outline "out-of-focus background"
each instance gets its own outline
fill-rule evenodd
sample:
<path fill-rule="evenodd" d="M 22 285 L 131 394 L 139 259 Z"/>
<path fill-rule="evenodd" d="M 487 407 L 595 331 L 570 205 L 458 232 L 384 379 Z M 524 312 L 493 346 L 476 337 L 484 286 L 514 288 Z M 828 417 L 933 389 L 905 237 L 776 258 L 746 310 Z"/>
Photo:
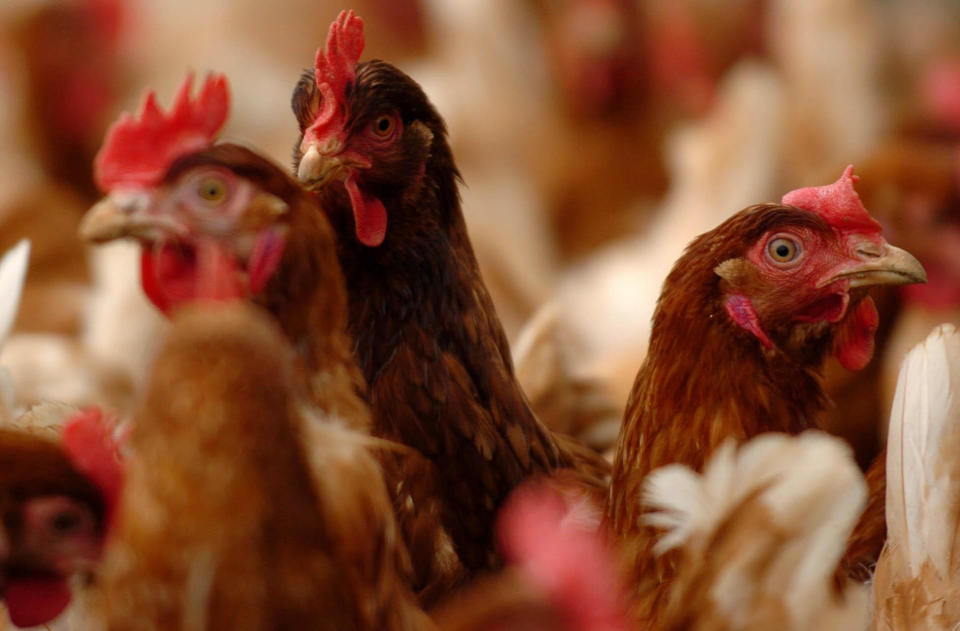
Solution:
<path fill-rule="evenodd" d="M 224 71 L 232 84 L 233 108 L 225 136 L 254 146 L 286 164 L 298 129 L 288 106 L 291 90 L 341 8 L 352 8 L 365 19 L 366 57 L 388 59 L 420 82 L 447 122 L 463 180 L 464 209 L 477 256 L 515 350 L 520 378 L 540 414 L 601 448 L 611 445 L 630 385 L 645 354 L 650 318 L 663 278 L 688 241 L 748 204 L 776 200 L 793 187 L 830 183 L 852 162 L 861 178 L 857 187 L 868 209 L 884 223 L 887 239 L 913 252 L 929 270 L 929 285 L 876 295 L 882 319 L 875 362 L 856 376 L 829 365 L 827 381 L 837 403 L 832 426 L 852 440 L 863 463 L 878 450 L 899 358 L 937 322 L 956 321 L 960 302 L 960 2 L 943 0 L 357 0 L 349 5 L 321 0 L 3 0 L 0 12 L 0 251 L 27 235 L 34 241 L 28 282 L 15 333 L 4 346 L 0 364 L 10 369 L 18 402 L 53 400 L 74 404 L 105 403 L 124 409 L 147 363 L 161 320 L 139 293 L 137 248 L 121 244 L 90 250 L 75 237 L 78 220 L 99 195 L 91 181 L 91 163 L 108 124 L 122 111 L 136 108 L 148 87 L 167 105 L 186 72 Z"/>

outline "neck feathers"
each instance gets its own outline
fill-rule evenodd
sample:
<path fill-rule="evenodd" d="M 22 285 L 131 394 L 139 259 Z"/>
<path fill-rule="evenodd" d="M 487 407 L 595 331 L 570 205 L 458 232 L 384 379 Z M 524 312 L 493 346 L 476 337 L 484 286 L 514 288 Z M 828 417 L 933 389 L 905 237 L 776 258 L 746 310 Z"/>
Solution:
<path fill-rule="evenodd" d="M 758 339 L 734 324 L 724 310 L 718 280 L 711 267 L 695 270 L 680 263 L 669 276 L 654 318 L 650 349 L 631 392 L 617 446 L 611 489 L 610 515 L 615 531 L 626 532 L 638 528 L 641 486 L 644 476 L 655 468 L 677 462 L 699 470 L 710 452 L 728 437 L 744 440 L 766 431 L 797 433 L 814 426 L 818 415 L 827 403 L 817 372 L 819 365 L 803 365 L 775 348 L 766 350 Z"/>

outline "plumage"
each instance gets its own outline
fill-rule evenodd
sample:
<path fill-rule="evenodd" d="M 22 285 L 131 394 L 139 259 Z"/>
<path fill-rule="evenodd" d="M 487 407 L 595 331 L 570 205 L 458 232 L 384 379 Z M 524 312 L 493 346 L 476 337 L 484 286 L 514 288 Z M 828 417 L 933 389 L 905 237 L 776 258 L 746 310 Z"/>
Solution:
<path fill-rule="evenodd" d="M 953 629 L 960 621 L 960 587 L 957 561 L 958 527 L 957 522 L 960 493 L 957 483 L 960 473 L 955 455 L 960 442 L 958 401 L 956 395 L 960 388 L 960 335 L 953 325 L 940 325 L 923 342 L 910 351 L 902 364 L 890 417 L 887 451 L 887 496 L 886 509 L 888 540 L 877 566 L 873 584 L 876 611 L 873 629 Z"/>
<path fill-rule="evenodd" d="M 131 437 L 130 469 L 118 527 L 112 535 L 102 570 L 104 621 L 107 629 L 160 628 L 292 628 L 317 622 L 326 603 L 329 628 L 344 628 L 358 606 L 346 597 L 344 582 L 337 581 L 327 532 L 323 527 L 304 452 L 299 444 L 295 402 L 290 393 L 279 335 L 257 316 L 239 312 L 206 319 L 199 313 L 182 314 L 159 356 Z"/>
<path fill-rule="evenodd" d="M 732 440 L 725 441 L 708 459 L 701 474 L 677 463 L 653 471 L 644 483 L 643 502 L 650 510 L 643 522 L 662 531 L 655 547 L 656 554 L 677 550 L 677 578 L 670 586 L 665 613 L 655 629 L 849 629 L 864 628 L 870 614 L 867 587 L 850 582 L 840 589 L 834 579 L 834 569 L 844 551 L 846 539 L 866 501 L 867 488 L 848 447 L 838 439 L 811 430 L 795 437 L 771 433 L 756 437 L 737 448 Z"/>
<path fill-rule="evenodd" d="M 18 312 L 23 285 L 27 273 L 30 251 L 30 241 L 22 240 L 0 258 L 0 343 L 6 340 L 16 318 Z"/>

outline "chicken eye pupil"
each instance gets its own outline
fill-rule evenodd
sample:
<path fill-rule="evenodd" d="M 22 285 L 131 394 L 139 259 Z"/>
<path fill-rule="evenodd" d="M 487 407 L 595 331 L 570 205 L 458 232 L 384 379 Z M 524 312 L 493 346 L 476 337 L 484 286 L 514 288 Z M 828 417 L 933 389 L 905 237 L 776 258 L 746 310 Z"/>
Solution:
<path fill-rule="evenodd" d="M 80 521 L 77 516 L 71 513 L 60 513 L 53 518 L 51 525 L 56 532 L 65 533 L 74 529 Z"/>
<path fill-rule="evenodd" d="M 787 263 L 792 261 L 797 258 L 801 247 L 791 239 L 783 237 L 779 237 L 772 240 L 767 247 L 768 256 L 778 263 Z"/>
<path fill-rule="evenodd" d="M 374 123 L 373 130 L 376 135 L 381 137 L 385 137 L 393 130 L 393 121 L 391 117 L 384 115 L 376 119 Z"/>
<path fill-rule="evenodd" d="M 209 202 L 218 202 L 222 200 L 226 194 L 226 185 L 221 181 L 214 178 L 209 180 L 204 180 L 199 186 L 197 191 L 200 197 Z"/>

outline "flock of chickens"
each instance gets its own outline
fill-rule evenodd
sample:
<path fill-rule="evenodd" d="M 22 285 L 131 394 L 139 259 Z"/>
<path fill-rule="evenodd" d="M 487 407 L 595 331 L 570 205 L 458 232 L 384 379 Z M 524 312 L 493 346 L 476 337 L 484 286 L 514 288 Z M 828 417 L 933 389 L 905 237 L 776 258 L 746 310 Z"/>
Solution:
<path fill-rule="evenodd" d="M 904 360 L 889 416 L 888 448 L 862 474 L 849 445 L 823 431 L 830 400 L 820 371 L 828 358 L 855 372 L 868 366 L 889 308 L 870 289 L 927 283 L 928 273 L 912 254 L 888 242 L 860 198 L 852 165 L 833 182 L 787 192 L 779 202 L 750 205 L 689 243 L 660 290 L 643 365 L 636 374 L 616 441 L 565 434 L 582 408 L 554 404 L 570 393 L 545 389 L 531 406 L 518 381 L 506 335 L 484 284 L 461 211 L 460 178 L 443 118 L 417 83 L 388 61 L 363 60 L 363 20 L 344 10 L 294 89 L 291 104 L 299 129 L 291 172 L 244 144 L 217 139 L 231 109 L 226 76 L 186 77 L 168 109 L 150 91 L 138 112 L 113 122 L 93 165 L 93 180 L 104 196 L 84 216 L 79 236 L 95 245 L 125 239 L 139 243 L 140 287 L 169 322 L 130 417 L 47 403 L 18 416 L 5 374 L 0 439 L 0 592 L 12 625 L 115 630 L 204 629 L 515 630 L 953 629 L 960 623 L 960 401 L 960 331 L 939 327 Z M 0 260 L 0 339 L 13 326 L 30 247 L 22 243 Z M 557 323 L 548 310 L 545 331 Z"/>

